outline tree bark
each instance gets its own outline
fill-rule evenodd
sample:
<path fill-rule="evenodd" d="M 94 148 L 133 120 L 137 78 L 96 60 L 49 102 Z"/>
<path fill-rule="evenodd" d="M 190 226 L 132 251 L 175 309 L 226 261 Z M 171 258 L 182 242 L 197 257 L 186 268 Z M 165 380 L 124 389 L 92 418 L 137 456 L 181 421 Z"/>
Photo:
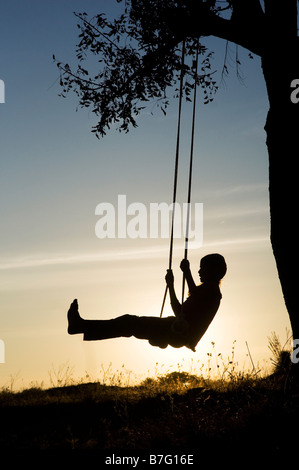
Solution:
<path fill-rule="evenodd" d="M 299 45 L 297 35 L 297 22 L 296 1 L 289 2 L 283 13 L 283 8 L 277 0 L 265 2 L 266 6 L 267 32 L 264 51 L 262 55 L 262 64 L 270 105 L 265 129 L 267 134 L 267 144 L 269 155 L 269 185 L 271 228 L 271 242 L 284 298 L 289 315 L 294 339 L 299 339 L 299 313 L 297 277 L 297 268 L 299 264 L 299 253 L 296 245 L 297 239 L 297 227 L 299 174 L 297 158 L 298 154 L 299 104 L 293 103 L 291 99 L 292 89 L 291 84 L 294 79 L 299 79 Z"/>
<path fill-rule="evenodd" d="M 297 269 L 299 265 L 299 257 L 296 242 L 298 243 L 297 228 L 299 175 L 298 166 L 298 140 L 299 118 L 299 104 L 292 103 L 290 98 L 291 90 L 290 84 L 294 78 L 299 77 L 299 72 L 285 71 L 287 78 L 278 83 L 276 88 L 277 98 L 271 97 L 270 107 L 265 128 L 267 133 L 267 144 L 269 156 L 269 183 L 271 230 L 271 241 L 281 284 L 286 304 L 290 317 L 294 338 L 299 338 L 299 313 L 297 275 Z M 267 59 L 263 59 L 263 69 L 266 78 L 275 72 L 275 68 L 271 67 Z M 289 103 L 282 103 L 277 94 L 282 93 L 282 87 L 288 85 L 289 93 L 288 99 Z M 266 82 L 268 91 L 270 87 L 273 94 L 273 81 L 268 78 Z M 297 55 L 299 52 L 299 48 L 297 48 Z"/>

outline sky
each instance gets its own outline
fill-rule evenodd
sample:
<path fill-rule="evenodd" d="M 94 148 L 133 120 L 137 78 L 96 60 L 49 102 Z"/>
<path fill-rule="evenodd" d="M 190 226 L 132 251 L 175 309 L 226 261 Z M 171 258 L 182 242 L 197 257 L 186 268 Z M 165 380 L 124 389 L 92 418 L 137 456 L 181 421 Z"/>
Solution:
<path fill-rule="evenodd" d="M 237 78 L 234 62 L 236 47 L 229 43 L 229 76 L 220 84 L 226 42 L 208 37 L 204 42 L 215 52 L 213 63 L 220 86 L 213 103 L 204 106 L 200 93 L 197 108 L 192 194 L 192 204 L 203 203 L 203 244 L 190 249 L 188 255 L 193 275 L 196 280 L 200 257 L 212 252 L 223 253 L 229 269 L 221 285 L 223 298 L 218 313 L 194 353 L 185 348 L 161 350 L 133 337 L 83 343 L 82 336 L 67 335 L 66 313 L 73 299 L 78 298 L 80 314 L 87 319 L 108 319 L 124 314 L 159 316 L 165 287 L 165 274 L 168 266 L 169 238 L 98 238 L 95 228 L 100 216 L 95 213 L 99 203 L 110 203 L 117 211 L 119 195 L 126 196 L 127 205 L 139 203 L 148 211 L 151 203 L 171 203 L 172 197 L 178 103 L 172 100 L 166 117 L 151 106 L 138 118 L 138 127 L 127 134 L 119 133 L 114 126 L 103 139 L 97 140 L 90 130 L 97 120 L 88 110 L 77 110 L 76 96 L 59 97 L 59 73 L 52 56 L 64 62 L 75 63 L 75 47 L 78 41 L 75 13 L 85 11 L 91 15 L 102 12 L 113 18 L 121 7 L 113 0 L 38 0 L 0 1 L 0 79 L 5 83 L 5 103 L 0 103 L 0 240 L 0 338 L 5 354 L 0 365 L 0 387 L 24 388 L 33 384 L 48 386 L 54 378 L 70 375 L 76 380 L 98 380 L 117 371 L 126 372 L 128 380 L 179 369 L 198 372 L 207 366 L 211 345 L 227 364 L 233 350 L 240 369 L 252 370 L 252 359 L 255 369 L 271 367 L 268 339 L 275 331 L 283 345 L 290 333 L 290 325 L 278 278 L 269 238 L 268 162 L 264 128 L 268 106 L 267 95 L 258 56 L 250 59 L 246 50 L 238 48 L 243 80 Z M 191 123 L 191 105 L 184 102 L 178 189 L 178 203 L 186 202 Z M 184 254 L 183 238 L 174 241 L 173 268 L 178 296 L 181 288 L 180 262 Z M 167 298 L 163 316 L 171 315 L 171 309 Z"/>

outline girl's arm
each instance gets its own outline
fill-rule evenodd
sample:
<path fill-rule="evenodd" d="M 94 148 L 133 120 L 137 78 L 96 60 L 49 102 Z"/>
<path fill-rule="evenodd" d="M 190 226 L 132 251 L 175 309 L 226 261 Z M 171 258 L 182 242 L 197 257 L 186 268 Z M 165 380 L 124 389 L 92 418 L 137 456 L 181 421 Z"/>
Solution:
<path fill-rule="evenodd" d="M 181 263 L 180 266 L 180 267 L 184 274 L 185 278 L 187 282 L 190 295 L 192 295 L 192 293 L 196 287 L 196 285 L 194 281 L 190 270 L 190 266 L 189 261 L 184 259 Z"/>
<path fill-rule="evenodd" d="M 181 304 L 178 300 L 174 289 L 174 277 L 172 271 L 173 270 L 167 270 L 167 273 L 165 279 L 169 290 L 172 309 L 175 315 L 176 316 L 180 315 L 181 311 Z"/>

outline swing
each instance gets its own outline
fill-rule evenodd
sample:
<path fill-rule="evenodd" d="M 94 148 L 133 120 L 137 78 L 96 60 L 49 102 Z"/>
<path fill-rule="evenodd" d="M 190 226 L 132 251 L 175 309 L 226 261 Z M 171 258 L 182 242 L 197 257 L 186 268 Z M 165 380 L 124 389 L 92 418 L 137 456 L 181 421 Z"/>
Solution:
<path fill-rule="evenodd" d="M 182 295 L 182 302 L 178 309 L 178 314 L 174 311 L 176 318 L 170 317 L 161 319 L 168 290 L 170 288 L 170 296 L 173 296 L 172 287 L 166 286 L 160 317 L 141 317 L 133 315 L 125 315 L 109 320 L 85 320 L 79 315 L 77 299 L 75 299 L 68 312 L 68 334 L 82 334 L 85 341 L 104 340 L 104 339 L 133 336 L 139 339 L 148 340 L 152 346 L 157 346 L 163 349 L 169 345 L 178 348 L 185 346 L 195 352 L 196 345 L 209 326 L 217 311 L 222 297 L 218 284 L 226 272 L 226 264 L 222 255 L 213 253 L 201 259 L 201 275 L 202 285 L 195 286 L 195 290 L 184 303 L 185 272 L 183 276 Z M 180 81 L 178 122 L 173 195 L 173 207 L 169 257 L 169 271 L 172 267 L 175 207 L 177 186 L 181 117 L 185 48 L 185 42 L 182 44 L 182 67 Z M 190 209 L 192 176 L 195 118 L 197 85 L 196 81 L 198 65 L 199 47 L 197 46 L 194 71 L 195 75 L 192 124 L 190 156 L 189 170 L 187 223 L 185 237 L 184 260 L 187 260 L 188 250 Z M 198 304 L 200 304 L 200 315 L 193 315 L 194 310 L 198 312 Z"/>
<path fill-rule="evenodd" d="M 169 255 L 169 265 L 168 269 L 171 270 L 172 268 L 173 248 L 174 228 L 176 194 L 177 192 L 178 169 L 179 157 L 180 139 L 181 123 L 182 103 L 183 91 L 184 66 L 185 60 L 185 41 L 183 41 L 182 46 L 181 69 L 180 81 L 179 100 L 178 123 L 177 132 L 176 151 L 174 175 L 173 194 L 173 205 L 172 220 Z M 193 64 L 195 77 L 194 82 L 193 109 L 192 119 L 190 152 L 189 165 L 189 177 L 188 186 L 186 228 L 185 237 L 184 260 L 187 260 L 188 253 L 189 231 L 190 209 L 191 196 L 192 178 L 194 143 L 194 135 L 195 125 L 196 109 L 197 87 L 196 79 L 198 68 L 199 47 L 197 42 L 196 57 Z M 168 290 L 168 286 L 166 286 L 160 314 L 160 318 L 162 318 L 165 303 Z M 183 275 L 182 286 L 182 308 L 183 308 L 185 285 L 185 275 Z"/>

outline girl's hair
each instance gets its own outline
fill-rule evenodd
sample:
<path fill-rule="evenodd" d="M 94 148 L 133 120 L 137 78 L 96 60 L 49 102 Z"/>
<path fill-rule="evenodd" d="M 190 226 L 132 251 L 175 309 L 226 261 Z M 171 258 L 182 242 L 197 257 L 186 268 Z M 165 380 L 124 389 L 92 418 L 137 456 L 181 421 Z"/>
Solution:
<path fill-rule="evenodd" d="M 205 256 L 201 259 L 201 265 L 204 266 L 208 266 L 214 270 L 215 281 L 216 280 L 220 281 L 223 278 L 227 271 L 227 266 L 225 260 L 223 256 L 217 253 L 213 253 Z"/>

